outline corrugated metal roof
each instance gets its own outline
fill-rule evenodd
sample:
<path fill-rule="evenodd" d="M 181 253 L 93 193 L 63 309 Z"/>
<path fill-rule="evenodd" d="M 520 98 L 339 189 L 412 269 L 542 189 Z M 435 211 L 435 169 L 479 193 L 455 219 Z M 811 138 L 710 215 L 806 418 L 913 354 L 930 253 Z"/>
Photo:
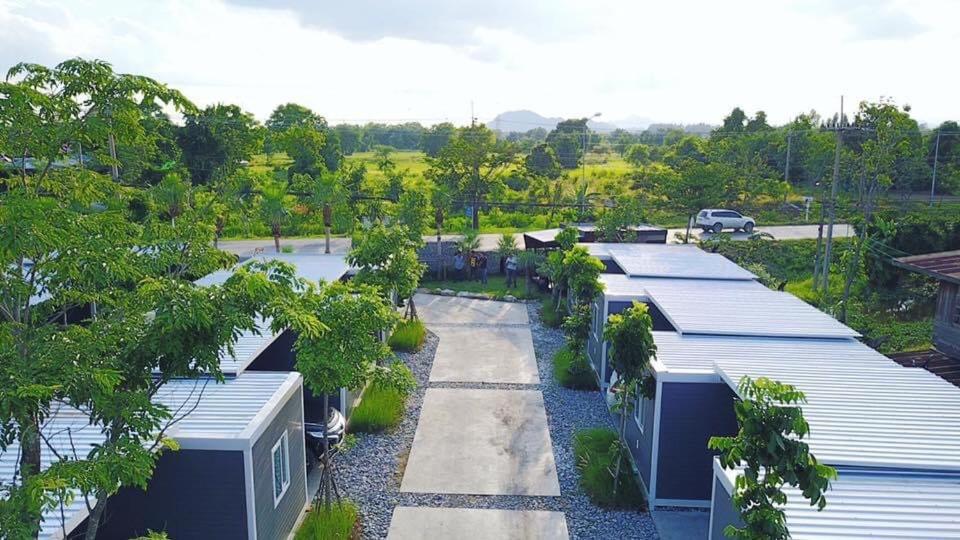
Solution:
<path fill-rule="evenodd" d="M 276 260 L 286 262 L 294 266 L 299 277 L 313 281 L 324 281 L 329 282 L 338 280 L 348 272 L 350 268 L 343 255 L 325 254 L 312 255 L 276 254 L 262 254 L 251 258 L 237 266 L 250 263 L 252 261 L 267 261 Z M 232 275 L 235 268 L 233 269 L 216 271 L 196 281 L 196 284 L 205 286 L 221 284 Z"/>
<path fill-rule="evenodd" d="M 960 391 L 945 381 L 927 371 L 902 367 L 890 360 L 872 362 L 867 353 L 834 356 L 824 352 L 822 356 L 797 346 L 797 353 L 805 355 L 801 361 L 790 361 L 786 351 L 782 357 L 763 357 L 750 353 L 751 345 L 745 343 L 743 356 L 716 357 L 715 363 L 718 373 L 734 389 L 745 374 L 753 378 L 765 377 L 795 386 L 806 394 L 807 402 L 802 408 L 812 430 L 807 440 L 815 456 L 823 462 L 835 465 L 885 467 L 930 470 L 960 470 Z"/>
<path fill-rule="evenodd" d="M 680 333 L 727 335 L 831 338 L 857 337 L 858 333 L 826 314 L 788 293 L 773 291 L 755 281 L 649 280 L 644 285 L 648 295 Z"/>
<path fill-rule="evenodd" d="M 950 251 L 903 257 L 894 259 L 894 264 L 908 270 L 925 274 L 940 280 L 944 280 L 960 284 L 960 250 Z"/>
<path fill-rule="evenodd" d="M 252 373 L 220 383 L 212 379 L 182 380 L 173 381 L 164 386 L 155 397 L 155 401 L 168 407 L 176 418 L 181 418 L 167 433 L 175 439 L 240 439 L 270 403 L 279 397 L 290 384 L 299 384 L 300 374 L 294 373 Z M 48 419 L 43 428 L 44 434 L 59 455 L 74 459 L 83 459 L 94 445 L 102 443 L 105 438 L 99 428 L 90 424 L 87 414 L 71 407 L 60 406 Z M 68 532 L 82 521 L 87 514 L 85 502 L 79 496 L 70 504 L 45 512 L 40 538 L 62 538 L 63 523 L 68 524 Z M 15 442 L 0 454 L 0 481 L 7 483 L 14 479 L 19 455 L 19 445 Z M 49 445 L 43 445 L 41 459 L 42 467 L 46 468 L 59 459 Z"/>
<path fill-rule="evenodd" d="M 828 503 L 825 509 L 819 512 L 806 501 L 799 490 L 791 487 L 784 488 L 788 499 L 785 509 L 788 528 L 793 539 L 800 540 L 888 538 L 886 539 L 960 539 L 960 476 L 947 473 L 918 473 L 848 469 L 841 468 L 826 495 Z M 714 467 L 728 491 L 732 491 L 738 471 L 722 470 L 716 462 Z"/>
<path fill-rule="evenodd" d="M 645 298 L 647 294 L 644 284 L 650 281 L 640 278 L 634 278 L 621 274 L 600 274 L 599 279 L 600 283 L 604 286 L 604 294 L 609 297 L 618 297 Z"/>
<path fill-rule="evenodd" d="M 755 275 L 737 265 L 722 255 L 706 252 L 695 246 L 678 244 L 608 244 L 608 251 L 615 262 L 628 275 L 638 277 L 656 277 L 713 280 L 753 280 Z"/>
<path fill-rule="evenodd" d="M 237 375 L 243 372 L 257 357 L 263 351 L 278 338 L 280 334 L 274 332 L 271 328 L 272 318 L 260 318 L 256 323 L 259 333 L 246 329 L 238 338 L 234 345 L 234 354 L 230 355 L 226 347 L 220 351 L 220 367 L 223 375 Z"/>

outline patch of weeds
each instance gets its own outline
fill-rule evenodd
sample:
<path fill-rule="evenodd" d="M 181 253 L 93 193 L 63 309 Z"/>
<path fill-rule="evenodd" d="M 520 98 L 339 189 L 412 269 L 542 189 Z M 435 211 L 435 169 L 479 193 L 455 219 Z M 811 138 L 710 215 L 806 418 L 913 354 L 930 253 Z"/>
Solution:
<path fill-rule="evenodd" d="M 607 428 L 580 429 L 574 435 L 574 448 L 580 479 L 580 485 L 590 498 L 593 503 L 601 507 L 646 510 L 646 500 L 625 456 L 621 469 L 619 488 L 617 494 L 613 495 L 614 474 L 618 443 L 618 434 L 613 430 Z"/>
<path fill-rule="evenodd" d="M 327 508 L 322 505 L 311 510 L 309 514 L 295 534 L 295 540 L 348 540 L 359 538 L 358 523 L 359 512 L 356 504 L 348 500 L 341 500 Z"/>
<path fill-rule="evenodd" d="M 426 329 L 422 321 L 418 320 L 405 320 L 396 326 L 388 340 L 388 345 L 395 351 L 413 352 L 419 350 L 422 346 L 425 340 L 426 334 Z"/>
<path fill-rule="evenodd" d="M 556 307 L 556 303 L 549 297 L 543 299 L 540 310 L 541 320 L 544 325 L 551 328 L 559 328 L 567 314 L 565 306 L 562 302 L 559 308 Z"/>
<path fill-rule="evenodd" d="M 585 354 L 575 354 L 567 345 L 556 352 L 553 358 L 553 369 L 554 377 L 561 386 L 579 390 L 593 390 L 597 388 L 595 377 Z"/>

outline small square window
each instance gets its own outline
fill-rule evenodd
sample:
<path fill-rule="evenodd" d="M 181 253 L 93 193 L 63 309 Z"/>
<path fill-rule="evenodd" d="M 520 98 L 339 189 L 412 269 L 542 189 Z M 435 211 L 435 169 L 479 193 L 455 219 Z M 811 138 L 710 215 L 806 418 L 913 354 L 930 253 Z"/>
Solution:
<path fill-rule="evenodd" d="M 288 488 L 290 484 L 289 453 L 287 432 L 284 432 L 273 447 L 272 452 L 273 476 L 273 490 L 275 507 L 277 506 Z"/>

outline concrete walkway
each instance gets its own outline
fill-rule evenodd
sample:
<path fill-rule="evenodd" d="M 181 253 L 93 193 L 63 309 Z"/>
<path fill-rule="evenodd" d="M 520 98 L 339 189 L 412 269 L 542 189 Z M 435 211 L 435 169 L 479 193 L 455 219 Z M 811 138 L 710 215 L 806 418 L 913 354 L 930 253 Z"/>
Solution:
<path fill-rule="evenodd" d="M 540 383 L 526 308 L 520 304 L 418 294 L 415 300 L 421 317 L 440 339 L 413 442 L 400 487 L 400 492 L 489 496 L 560 496 L 560 488 L 542 394 L 538 389 L 490 388 L 492 384 L 535 385 Z M 563 512 L 463 508 L 402 506 L 395 508 L 388 536 L 391 540 L 456 538 L 557 539 L 569 538 Z"/>

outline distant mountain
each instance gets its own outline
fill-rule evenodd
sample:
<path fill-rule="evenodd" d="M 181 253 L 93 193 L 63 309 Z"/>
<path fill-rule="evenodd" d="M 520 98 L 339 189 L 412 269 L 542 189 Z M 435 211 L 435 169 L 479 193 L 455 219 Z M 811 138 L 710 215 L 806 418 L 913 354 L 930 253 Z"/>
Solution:
<path fill-rule="evenodd" d="M 614 121 L 612 123 L 621 129 L 633 132 L 641 132 L 645 130 L 654 123 L 654 120 L 650 118 L 636 115 L 632 115 L 625 118 Z"/>
<path fill-rule="evenodd" d="M 548 131 L 553 130 L 556 126 L 563 118 L 551 118 L 542 116 L 532 111 L 526 110 L 504 112 L 498 115 L 486 124 L 490 129 L 506 133 L 513 132 L 525 132 L 539 127 Z"/>

